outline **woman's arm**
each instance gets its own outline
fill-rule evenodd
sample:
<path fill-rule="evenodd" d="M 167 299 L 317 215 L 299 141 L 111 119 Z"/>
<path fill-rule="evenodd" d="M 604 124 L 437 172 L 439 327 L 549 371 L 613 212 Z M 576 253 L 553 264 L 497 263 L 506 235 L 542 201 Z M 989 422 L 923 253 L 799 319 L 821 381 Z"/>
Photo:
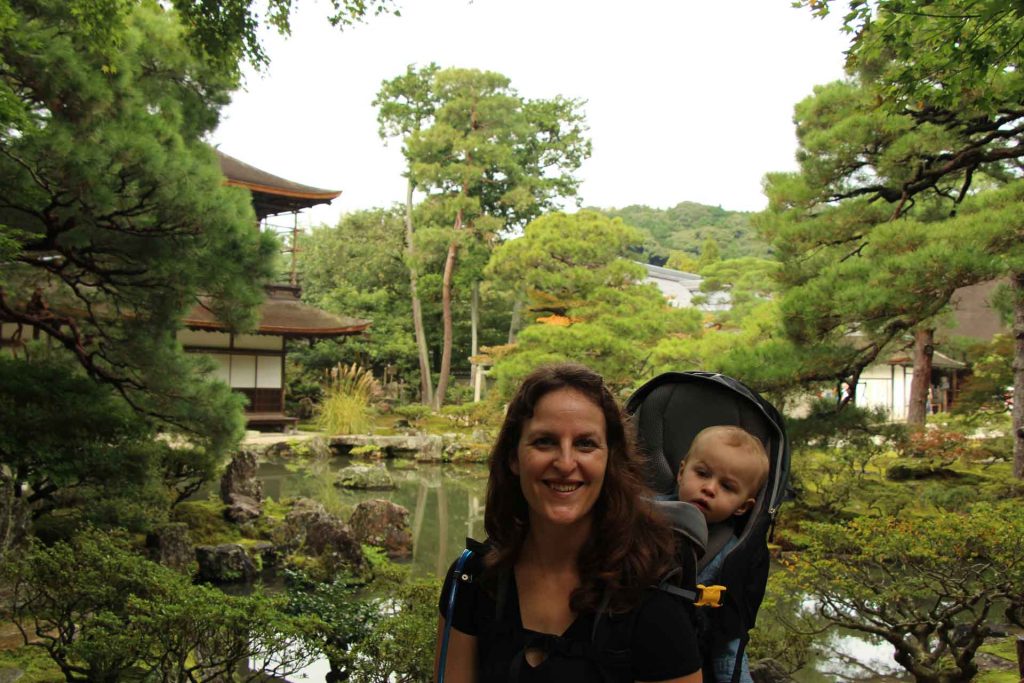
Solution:
<path fill-rule="evenodd" d="M 466 634 L 453 627 L 449 633 L 449 637 L 444 676 L 444 683 L 476 683 L 477 638 Z M 435 682 L 440 680 L 440 658 L 442 639 L 446 620 L 439 616 L 437 632 L 437 644 L 435 649 L 434 678 Z M 680 683 L 699 683 L 699 681 L 693 682 L 680 679 Z"/>

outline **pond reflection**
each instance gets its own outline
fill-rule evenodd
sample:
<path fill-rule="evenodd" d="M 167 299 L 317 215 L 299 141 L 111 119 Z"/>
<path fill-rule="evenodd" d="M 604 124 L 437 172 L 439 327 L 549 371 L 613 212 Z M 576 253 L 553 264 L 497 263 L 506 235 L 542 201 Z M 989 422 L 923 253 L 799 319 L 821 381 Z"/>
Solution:
<path fill-rule="evenodd" d="M 465 546 L 466 537 L 484 539 L 483 516 L 487 471 L 484 465 L 465 465 L 412 463 L 404 460 L 389 460 L 385 462 L 397 488 L 392 490 L 370 491 L 344 489 L 334 486 L 337 470 L 351 463 L 352 459 L 340 457 L 325 461 L 311 461 L 298 469 L 276 462 L 266 462 L 260 465 L 258 476 L 263 483 L 264 494 L 278 502 L 304 496 L 319 501 L 332 513 L 346 519 L 357 504 L 365 500 L 384 499 L 409 509 L 413 538 L 412 573 L 417 576 L 442 575 L 455 557 Z"/>

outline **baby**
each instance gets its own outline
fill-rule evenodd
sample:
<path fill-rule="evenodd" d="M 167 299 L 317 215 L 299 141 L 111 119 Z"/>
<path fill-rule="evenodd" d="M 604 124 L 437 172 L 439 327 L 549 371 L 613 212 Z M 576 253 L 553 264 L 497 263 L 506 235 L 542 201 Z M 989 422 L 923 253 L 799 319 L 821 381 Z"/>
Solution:
<path fill-rule="evenodd" d="M 745 513 L 754 505 L 757 494 L 767 478 L 769 470 L 768 454 L 760 440 L 739 427 L 722 425 L 705 428 L 695 437 L 686 456 L 681 463 L 677 479 L 679 501 L 692 503 L 701 509 L 707 520 L 709 527 Z"/>
<path fill-rule="evenodd" d="M 702 558 L 697 582 L 708 586 L 717 582 L 725 554 L 738 542 L 731 525 L 734 520 L 751 509 L 761 488 L 767 479 L 770 466 L 768 455 L 761 441 L 740 427 L 722 425 L 705 428 L 695 437 L 686 456 L 681 463 L 677 479 L 679 500 L 694 504 L 702 511 L 708 524 L 710 557 Z M 714 675 L 712 682 L 732 681 L 740 649 L 739 638 L 723 642 L 714 640 L 710 657 Z M 744 651 L 740 657 L 740 683 L 752 683 L 746 655 Z M 729 539 L 715 552 L 715 539 L 724 536 Z"/>

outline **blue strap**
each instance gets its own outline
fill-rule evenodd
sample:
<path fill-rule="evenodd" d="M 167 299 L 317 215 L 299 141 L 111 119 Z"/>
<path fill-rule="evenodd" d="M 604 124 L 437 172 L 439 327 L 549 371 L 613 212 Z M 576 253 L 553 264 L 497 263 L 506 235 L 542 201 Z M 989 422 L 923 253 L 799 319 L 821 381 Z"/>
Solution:
<path fill-rule="evenodd" d="M 468 580 L 469 577 L 463 574 L 464 566 L 473 553 L 470 549 L 465 549 L 457 560 L 454 567 L 451 587 L 445 617 L 445 626 L 443 631 L 438 668 L 438 676 L 437 683 L 444 683 L 446 664 L 447 652 L 454 613 L 457 589 L 460 582 Z"/>

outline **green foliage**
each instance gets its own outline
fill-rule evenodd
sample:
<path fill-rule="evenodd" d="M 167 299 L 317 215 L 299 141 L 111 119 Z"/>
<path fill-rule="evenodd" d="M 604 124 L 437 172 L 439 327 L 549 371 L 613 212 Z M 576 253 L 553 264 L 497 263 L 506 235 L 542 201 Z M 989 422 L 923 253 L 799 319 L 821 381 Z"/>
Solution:
<path fill-rule="evenodd" d="M 973 657 L 995 625 L 997 604 L 1020 599 L 1024 584 L 1024 507 L 1009 501 L 998 504 L 977 504 L 965 510 L 926 518 L 861 517 L 846 524 L 804 524 L 810 543 L 788 566 L 783 578 L 789 591 L 808 593 L 816 599 L 816 613 L 833 624 L 880 636 L 896 647 L 896 660 L 919 681 L 967 681 L 978 672 Z"/>
<path fill-rule="evenodd" d="M 210 587 L 194 586 L 182 575 L 149 561 L 132 551 L 122 537 L 86 529 L 70 543 L 60 542 L 46 548 L 39 543 L 7 566 L 7 579 L 12 583 L 11 602 L 7 614 L 32 641 L 28 646 L 42 648 L 59 665 L 67 681 L 118 681 L 129 675 L 157 675 L 168 681 L 211 681 L 232 671 L 251 658 L 261 673 L 284 675 L 309 662 L 311 655 L 298 636 L 307 626 L 304 620 L 283 615 L 274 601 L 260 595 L 235 598 Z"/>
<path fill-rule="evenodd" d="M 807 447 L 830 448 L 851 448 L 863 451 L 869 451 L 876 455 L 888 449 L 901 447 L 905 442 L 907 430 L 905 426 L 891 423 L 884 409 L 872 409 L 850 406 L 840 410 L 836 400 L 829 398 L 820 398 L 811 402 L 806 417 L 787 419 L 787 434 L 794 450 Z"/>
<path fill-rule="evenodd" d="M 407 578 L 389 590 L 388 597 L 376 603 L 382 617 L 369 635 L 355 646 L 353 653 L 356 659 L 355 673 L 358 679 L 367 683 L 418 683 L 432 680 L 437 622 L 437 597 L 441 588 L 437 581 Z"/>
<path fill-rule="evenodd" d="M 880 2 L 853 2 L 844 17 L 844 25 L 854 38 L 847 59 L 848 70 L 868 74 L 876 81 L 885 106 L 893 110 L 926 110 L 930 107 L 963 108 L 965 115 L 972 116 L 978 111 L 1004 110 L 1007 100 L 1019 106 L 1021 92 L 1018 78 L 1024 58 L 1023 9 L 1014 0 L 984 0 L 966 3 L 960 0 L 884 0 Z M 828 14 L 830 3 L 826 0 L 799 0 L 797 4 L 809 6 L 818 15 Z"/>
<path fill-rule="evenodd" d="M 956 288 L 993 277 L 1000 266 L 990 242 L 1016 230 L 1000 214 L 996 198 L 1015 202 L 997 191 L 980 192 L 976 198 L 967 193 L 972 186 L 985 186 L 1005 174 L 998 160 L 923 180 L 922 170 L 951 148 L 984 146 L 995 151 L 1002 143 L 977 139 L 968 129 L 915 120 L 910 114 L 896 114 L 875 106 L 870 84 L 846 80 L 815 88 L 815 94 L 796 106 L 799 174 L 769 174 L 766 183 L 770 210 L 758 217 L 759 226 L 776 247 L 782 266 L 779 276 L 785 290 L 780 303 L 787 336 L 800 347 L 816 346 L 818 356 L 797 371 L 802 380 L 852 381 L 860 371 L 918 326 L 934 326 Z"/>
<path fill-rule="evenodd" d="M 21 671 L 23 675 L 17 679 L 20 683 L 57 683 L 65 680 L 56 664 L 45 652 L 38 648 L 28 647 L 17 647 L 19 648 L 0 650 L 0 670 L 13 668 Z"/>
<path fill-rule="evenodd" d="M 185 501 L 175 506 L 171 513 L 171 521 L 185 523 L 188 527 L 190 536 L 195 544 L 217 545 L 224 543 L 238 543 L 241 539 L 241 535 L 238 525 L 229 522 L 224 515 L 225 505 L 217 498 L 212 497 L 205 501 L 191 500 Z"/>
<path fill-rule="evenodd" d="M 97 383 L 66 358 L 35 355 L 29 360 L 0 358 L 0 412 L 5 416 L 0 430 L 0 463 L 18 485 L 22 485 L 38 531 L 50 538 L 65 538 L 84 522 L 106 528 L 121 527 L 140 532 L 148 531 L 154 523 L 166 518 L 168 507 L 214 475 L 219 458 L 204 447 L 160 437 L 151 421 L 140 415 L 109 386 Z"/>
<path fill-rule="evenodd" d="M 380 459 L 384 457 L 384 452 L 380 446 L 373 444 L 366 444 L 366 445 L 354 447 L 348 453 L 353 457 L 359 458 Z"/>
<path fill-rule="evenodd" d="M 294 572 L 288 574 L 289 607 L 292 613 L 312 615 L 320 621 L 309 633 L 313 644 L 328 657 L 333 674 L 366 683 L 411 682 L 429 681 L 432 677 L 437 618 L 436 603 L 440 587 L 438 581 L 409 578 L 408 568 L 392 564 L 376 549 L 366 548 L 374 579 L 368 584 L 353 581 L 351 577 L 340 576 L 328 583 L 318 582 L 305 574 Z"/>
<path fill-rule="evenodd" d="M 442 407 L 441 413 L 452 425 L 465 428 L 491 424 L 496 423 L 494 407 L 491 402 L 469 402 Z"/>
<path fill-rule="evenodd" d="M 744 319 L 759 304 L 771 298 L 779 289 L 776 277 L 780 265 L 777 261 L 751 257 L 710 261 L 700 269 L 702 298 L 693 300 L 696 305 L 714 300 L 716 294 L 728 295 L 729 309 L 715 313 L 715 321 L 725 324 L 733 324 Z"/>
<path fill-rule="evenodd" d="M 502 74 L 471 69 L 441 69 L 432 64 L 420 70 L 410 66 L 405 74 L 383 84 L 375 103 L 382 108 L 378 119 L 382 135 L 403 135 L 410 191 L 415 187 L 428 195 L 416 212 L 418 228 L 414 239 L 412 225 L 407 225 L 407 253 L 421 256 L 442 247 L 444 265 L 439 281 L 420 277 L 417 292 L 440 291 L 442 313 L 441 366 L 434 400 L 436 408 L 445 402 L 450 379 L 454 337 L 453 293 L 472 291 L 480 281 L 482 269 L 499 237 L 521 227 L 552 206 L 559 197 L 575 196 L 580 181 L 574 174 L 591 150 L 579 101 L 558 96 L 547 100 L 529 100 L 521 97 Z M 426 349 L 420 344 L 421 373 L 426 372 Z M 421 270 L 416 263 L 409 263 L 411 279 Z"/>
<path fill-rule="evenodd" d="M 687 261 L 680 262 L 681 255 L 675 255 L 675 266 L 671 261 L 674 251 L 695 258 L 701 254 L 701 247 L 710 238 L 721 248 L 721 258 L 767 257 L 772 251 L 751 226 L 749 213 L 732 211 L 691 202 L 682 202 L 674 207 L 666 209 L 657 209 L 645 206 L 634 205 L 619 209 L 600 209 L 601 213 L 614 218 L 620 218 L 627 224 L 645 231 L 653 242 L 653 246 L 645 249 L 648 262 L 657 262 L 667 255 L 670 260 L 666 267 L 696 273 L 696 266 Z"/>
<path fill-rule="evenodd" d="M 971 372 L 961 387 L 953 410 L 956 414 L 982 419 L 988 416 L 1009 414 L 1007 402 L 1007 390 L 1013 386 L 1013 364 L 1014 346 L 1013 341 L 1009 335 L 1001 334 L 995 336 L 989 343 L 976 345 L 969 353 L 972 359 Z"/>
<path fill-rule="evenodd" d="M 285 573 L 287 589 L 287 607 L 290 614 L 316 617 L 315 627 L 306 633 L 309 643 L 327 658 L 332 674 L 338 676 L 337 680 L 344 680 L 358 664 L 352 648 L 369 636 L 380 619 L 379 611 L 374 603 L 365 599 L 360 593 L 364 588 L 363 584 L 346 575 L 338 575 L 329 582 L 320 582 L 300 571 L 290 570 Z"/>
<path fill-rule="evenodd" d="M 695 310 L 672 309 L 654 286 L 639 284 L 644 272 L 640 266 L 623 258 L 628 247 L 640 237 L 638 232 L 619 221 L 588 210 L 571 215 L 553 213 L 529 223 L 522 237 L 503 244 L 496 251 L 488 267 L 489 278 L 502 280 L 527 294 L 531 312 L 538 318 L 519 333 L 516 346 L 499 358 L 492 372 L 503 395 L 508 395 L 521 378 L 540 363 L 571 360 L 587 363 L 602 375 L 611 386 L 626 390 L 650 373 L 649 358 L 657 345 L 676 336 L 700 334 L 700 314 Z"/>
<path fill-rule="evenodd" d="M 771 659 L 778 663 L 786 673 L 792 674 L 807 665 L 811 659 L 814 635 L 821 628 L 818 624 L 812 623 L 809 615 L 801 609 L 799 603 L 780 579 L 779 570 L 773 570 L 769 576 L 765 597 L 760 606 L 756 628 L 751 631 L 747 654 L 752 663 L 762 659 Z"/>
<path fill-rule="evenodd" d="M 407 268 L 401 256 L 404 248 L 404 229 L 402 217 L 396 210 L 375 209 L 346 214 L 335 227 L 320 226 L 303 238 L 299 261 L 304 298 L 314 305 L 337 314 L 371 320 L 373 324 L 366 335 L 348 339 L 342 344 L 318 344 L 316 352 L 302 350 L 298 357 L 305 366 L 315 371 L 337 363 L 358 362 L 382 375 L 387 366 L 397 366 L 398 375 L 417 381 L 418 367 L 409 306 L 410 294 Z"/>
<path fill-rule="evenodd" d="M 224 185 L 214 151 L 202 140 L 217 124 L 220 110 L 238 83 L 238 74 L 192 53 L 183 41 L 185 31 L 175 15 L 154 2 L 48 0 L 32 3 L 4 3 L 0 27 L 0 226 L 1 317 L 6 321 L 38 328 L 69 353 L 95 378 L 113 385 L 133 407 L 161 421 L 164 431 L 178 433 L 215 458 L 241 435 L 240 405 L 227 389 L 204 377 L 203 362 L 183 355 L 174 337 L 181 317 L 201 293 L 221 320 L 239 329 L 253 323 L 255 305 L 262 299 L 261 281 L 268 276 L 276 241 L 253 230 L 254 217 L 247 193 Z"/>
<path fill-rule="evenodd" d="M 411 427 L 418 428 L 422 428 L 426 419 L 432 412 L 429 406 L 418 404 L 408 404 L 410 405 L 399 406 L 394 409 L 393 412 L 407 421 Z"/>
<path fill-rule="evenodd" d="M 319 407 L 317 418 L 318 428 L 330 434 L 347 434 L 365 431 L 371 424 L 372 409 L 370 401 L 378 387 L 372 373 L 354 363 L 348 366 L 340 364 L 327 373 L 323 401 Z"/>
<path fill-rule="evenodd" d="M 207 55 L 225 68 L 238 69 L 242 59 L 259 68 L 270 63 L 259 38 L 260 28 L 273 28 L 282 34 L 289 34 L 293 4 L 292 0 L 268 0 L 258 3 L 253 0 L 221 0 L 213 5 L 195 0 L 176 0 L 172 5 L 182 15 L 183 24 L 189 28 L 187 37 L 197 53 Z M 347 27 L 364 20 L 371 12 L 375 15 L 388 12 L 398 15 L 399 11 L 390 0 L 331 0 L 332 11 L 327 18 L 334 26 Z"/>

